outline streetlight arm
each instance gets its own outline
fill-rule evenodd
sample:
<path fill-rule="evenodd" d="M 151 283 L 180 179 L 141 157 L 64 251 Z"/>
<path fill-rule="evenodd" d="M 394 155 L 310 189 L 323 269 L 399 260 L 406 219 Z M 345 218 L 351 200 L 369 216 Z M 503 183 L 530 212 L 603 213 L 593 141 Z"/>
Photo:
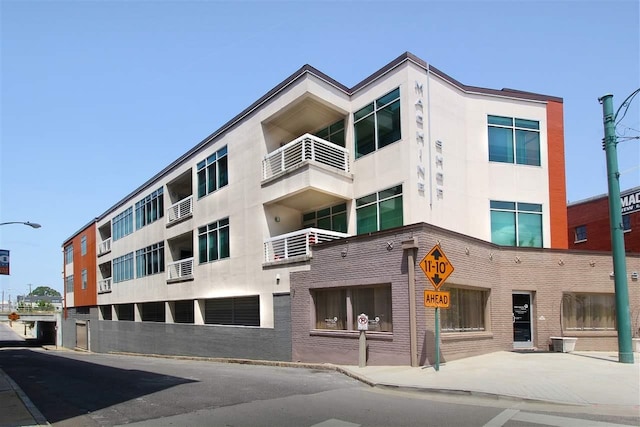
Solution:
<path fill-rule="evenodd" d="M 24 222 L 20 221 L 12 221 L 10 222 L 6 222 L 0 223 L 0 226 L 4 225 L 13 224 L 21 224 L 32 227 L 32 228 L 36 229 L 41 227 L 41 225 L 37 223 L 33 223 L 28 221 Z"/>

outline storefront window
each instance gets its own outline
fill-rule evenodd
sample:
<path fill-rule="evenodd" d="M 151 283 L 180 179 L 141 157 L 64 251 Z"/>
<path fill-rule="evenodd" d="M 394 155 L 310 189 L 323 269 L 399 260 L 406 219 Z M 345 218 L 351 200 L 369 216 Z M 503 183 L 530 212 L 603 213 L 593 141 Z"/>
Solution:
<path fill-rule="evenodd" d="M 364 313 L 369 317 L 368 331 L 383 332 L 393 332 L 391 290 L 390 284 L 380 286 L 355 287 L 336 289 L 326 289 L 313 291 L 316 317 L 315 322 L 315 329 L 334 330 L 357 330 L 357 315 Z"/>
<path fill-rule="evenodd" d="M 441 314 L 441 330 L 444 332 L 466 332 L 485 331 L 486 327 L 485 315 L 488 298 L 488 291 L 482 290 L 454 288 L 450 288 L 450 308 L 440 310 Z"/>

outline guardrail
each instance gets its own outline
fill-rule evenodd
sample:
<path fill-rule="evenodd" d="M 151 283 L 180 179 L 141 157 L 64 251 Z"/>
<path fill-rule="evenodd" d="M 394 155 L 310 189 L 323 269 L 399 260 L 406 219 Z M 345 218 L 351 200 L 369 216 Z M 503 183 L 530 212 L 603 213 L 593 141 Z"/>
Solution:
<path fill-rule="evenodd" d="M 311 256 L 311 248 L 314 244 L 343 238 L 351 236 L 349 234 L 314 228 L 307 228 L 267 239 L 264 243 L 264 262 L 276 262 L 299 256 Z"/>

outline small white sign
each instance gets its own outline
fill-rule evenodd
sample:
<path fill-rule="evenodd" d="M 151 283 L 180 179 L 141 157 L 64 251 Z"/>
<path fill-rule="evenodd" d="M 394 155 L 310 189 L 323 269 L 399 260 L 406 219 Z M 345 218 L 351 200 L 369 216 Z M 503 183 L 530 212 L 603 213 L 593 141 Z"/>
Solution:
<path fill-rule="evenodd" d="M 369 330 L 368 329 L 369 320 L 367 315 L 363 313 L 358 316 L 358 330 L 365 331 Z"/>

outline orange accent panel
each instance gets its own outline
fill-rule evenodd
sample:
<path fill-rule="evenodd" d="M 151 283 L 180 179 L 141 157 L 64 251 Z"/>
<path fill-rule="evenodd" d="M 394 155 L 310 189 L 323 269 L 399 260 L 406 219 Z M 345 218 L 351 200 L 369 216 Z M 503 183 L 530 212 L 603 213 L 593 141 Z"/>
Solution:
<path fill-rule="evenodd" d="M 555 101 L 548 101 L 547 106 L 547 133 L 548 155 L 549 190 L 550 220 L 551 244 L 551 248 L 564 249 L 568 249 L 568 238 L 567 231 L 568 227 L 567 214 L 565 162 L 564 139 L 563 110 L 563 103 Z"/>
<path fill-rule="evenodd" d="M 74 302 L 74 307 L 87 306 L 97 306 L 97 263 L 96 240 L 96 225 L 94 221 L 90 225 L 75 236 L 72 241 L 73 246 Z M 81 253 L 81 240 L 83 236 L 87 236 L 87 253 L 83 256 Z M 87 288 L 82 290 L 82 270 L 87 269 Z"/>

